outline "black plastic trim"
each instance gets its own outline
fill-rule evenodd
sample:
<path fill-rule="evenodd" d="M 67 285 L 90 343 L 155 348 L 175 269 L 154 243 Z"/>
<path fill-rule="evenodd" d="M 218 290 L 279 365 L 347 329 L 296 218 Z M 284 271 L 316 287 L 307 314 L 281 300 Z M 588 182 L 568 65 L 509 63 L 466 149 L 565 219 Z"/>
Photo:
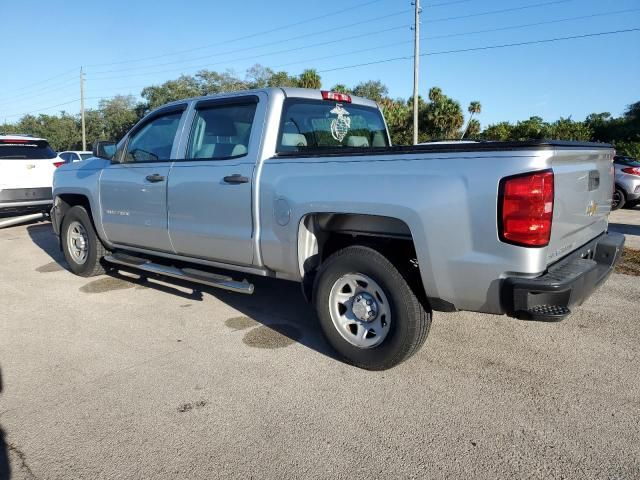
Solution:
<path fill-rule="evenodd" d="M 325 148 L 321 150 L 300 152 L 277 152 L 273 158 L 308 158 L 345 156 L 382 155 L 421 153 L 467 153 L 494 151 L 513 151 L 537 149 L 544 150 L 557 148 L 568 149 L 613 149 L 612 145 L 606 143 L 541 140 L 531 140 L 529 141 L 507 142 L 491 141 L 471 143 L 433 144 L 406 146 L 374 147 L 348 147 L 333 149 Z"/>
<path fill-rule="evenodd" d="M 556 307 L 567 310 L 565 314 L 555 316 L 552 320 L 560 320 L 570 313 L 570 308 L 583 303 L 597 287 L 601 285 L 610 275 L 621 258 L 625 240 L 624 235 L 616 233 L 605 233 L 581 247 L 550 267 L 545 274 L 534 278 L 510 277 L 504 280 L 502 288 L 502 299 L 503 307 L 508 314 L 519 318 L 535 320 L 549 320 L 549 316 L 538 318 L 536 307 Z"/>
<path fill-rule="evenodd" d="M 240 96 L 220 98 L 216 98 L 201 100 L 196 102 L 194 107 L 196 110 L 216 107 L 217 106 L 223 106 L 231 104 L 236 105 L 255 104 L 259 103 L 259 97 L 256 95 L 243 95 L 245 96 Z"/>

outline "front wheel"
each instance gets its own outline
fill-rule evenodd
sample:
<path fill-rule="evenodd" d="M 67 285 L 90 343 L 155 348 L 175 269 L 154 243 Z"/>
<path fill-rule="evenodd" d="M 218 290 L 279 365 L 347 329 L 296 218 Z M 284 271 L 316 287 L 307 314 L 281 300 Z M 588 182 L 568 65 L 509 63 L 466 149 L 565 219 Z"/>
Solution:
<path fill-rule="evenodd" d="M 404 277 L 386 257 L 372 248 L 361 246 L 351 246 L 334 253 L 323 263 L 316 278 L 314 292 L 314 303 L 324 335 L 333 348 L 346 360 L 356 366 L 370 370 L 382 370 L 390 368 L 409 358 L 421 347 L 427 336 L 431 322 L 431 312 L 425 309 Z"/>
<path fill-rule="evenodd" d="M 105 271 L 101 263 L 102 259 L 108 252 L 98 237 L 88 213 L 84 207 L 80 206 L 73 206 L 65 215 L 63 220 L 60 234 L 63 252 L 65 258 L 72 272 L 80 276 L 87 277 L 98 275 L 104 273 Z"/>

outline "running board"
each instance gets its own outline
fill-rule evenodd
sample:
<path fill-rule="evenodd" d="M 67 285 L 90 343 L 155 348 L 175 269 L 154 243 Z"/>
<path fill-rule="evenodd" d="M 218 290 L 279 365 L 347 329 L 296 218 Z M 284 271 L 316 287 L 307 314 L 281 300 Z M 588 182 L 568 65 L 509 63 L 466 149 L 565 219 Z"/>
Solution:
<path fill-rule="evenodd" d="M 254 290 L 254 285 L 244 280 L 241 282 L 234 280 L 230 277 L 190 268 L 186 268 L 180 269 L 175 267 L 167 266 L 155 263 L 147 259 L 120 253 L 115 253 L 110 255 L 105 256 L 104 260 L 110 263 L 126 266 L 147 272 L 197 283 L 239 293 L 252 294 Z"/>

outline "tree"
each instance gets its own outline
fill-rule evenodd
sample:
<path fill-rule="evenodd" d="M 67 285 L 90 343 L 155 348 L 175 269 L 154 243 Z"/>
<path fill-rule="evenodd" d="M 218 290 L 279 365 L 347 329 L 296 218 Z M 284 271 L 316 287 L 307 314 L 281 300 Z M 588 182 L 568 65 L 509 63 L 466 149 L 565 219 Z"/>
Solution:
<path fill-rule="evenodd" d="M 268 81 L 268 87 L 298 87 L 298 79 L 294 77 L 289 76 L 287 72 L 281 71 L 272 75 Z"/>
<path fill-rule="evenodd" d="M 298 79 L 298 86 L 302 88 L 319 89 L 321 88 L 321 79 L 319 75 L 315 69 L 308 69 L 303 71 L 300 75 Z"/>
<path fill-rule="evenodd" d="M 481 105 L 479 101 L 472 101 L 469 106 L 468 109 L 469 114 L 470 112 L 470 116 L 466 127 L 460 138 L 462 140 L 467 133 L 474 115 L 477 114 L 481 113 Z M 479 127 L 478 130 L 479 132 Z"/>
<path fill-rule="evenodd" d="M 205 94 L 202 82 L 192 76 L 183 75 L 175 80 L 169 80 L 158 86 L 153 86 L 147 87 L 142 90 L 141 95 L 146 101 L 145 108 L 147 111 L 173 101 Z M 208 72 L 199 72 L 199 75 L 206 76 Z"/>
<path fill-rule="evenodd" d="M 459 138 L 459 130 L 462 126 L 464 122 L 464 117 L 459 103 L 445 95 L 439 87 L 433 87 L 429 92 L 429 96 L 430 102 L 423 108 L 419 110 L 420 131 L 430 140 L 437 139 L 444 139 Z"/>
<path fill-rule="evenodd" d="M 353 90 L 354 95 L 363 97 L 379 102 L 388 95 L 388 88 L 381 81 L 378 80 L 374 81 L 367 81 L 359 83 Z"/>
<path fill-rule="evenodd" d="M 103 123 L 103 134 L 105 139 L 117 141 L 123 137 L 126 133 L 140 118 L 139 114 L 136 110 L 136 99 L 132 96 L 124 96 L 120 95 L 107 100 L 100 100 L 98 109 Z"/>

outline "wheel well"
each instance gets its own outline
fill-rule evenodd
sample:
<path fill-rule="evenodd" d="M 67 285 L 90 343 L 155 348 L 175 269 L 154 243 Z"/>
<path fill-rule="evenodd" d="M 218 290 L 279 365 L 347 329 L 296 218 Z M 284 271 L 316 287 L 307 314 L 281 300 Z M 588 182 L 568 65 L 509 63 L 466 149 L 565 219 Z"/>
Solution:
<path fill-rule="evenodd" d="M 301 220 L 298 237 L 298 256 L 300 272 L 303 279 L 303 290 L 307 299 L 311 300 L 315 275 L 322 262 L 335 252 L 352 245 L 363 245 L 375 249 L 387 257 L 405 277 L 420 300 L 427 301 L 421 279 L 414 242 L 409 228 L 405 222 L 395 218 L 375 215 L 355 214 L 335 214 L 319 213 L 307 215 Z"/>
<path fill-rule="evenodd" d="M 86 196 L 79 194 L 61 194 L 56 197 L 60 199 L 61 217 L 73 206 L 80 205 L 84 207 L 90 214 L 91 210 L 89 201 Z"/>
<path fill-rule="evenodd" d="M 90 204 L 87 197 L 81 194 L 59 194 L 56 198 L 55 206 L 58 211 L 57 215 L 51 220 L 61 222 L 57 227 L 59 232 L 62 225 L 62 221 L 68 210 L 77 205 L 83 206 L 87 211 L 91 219 L 92 217 Z"/>

